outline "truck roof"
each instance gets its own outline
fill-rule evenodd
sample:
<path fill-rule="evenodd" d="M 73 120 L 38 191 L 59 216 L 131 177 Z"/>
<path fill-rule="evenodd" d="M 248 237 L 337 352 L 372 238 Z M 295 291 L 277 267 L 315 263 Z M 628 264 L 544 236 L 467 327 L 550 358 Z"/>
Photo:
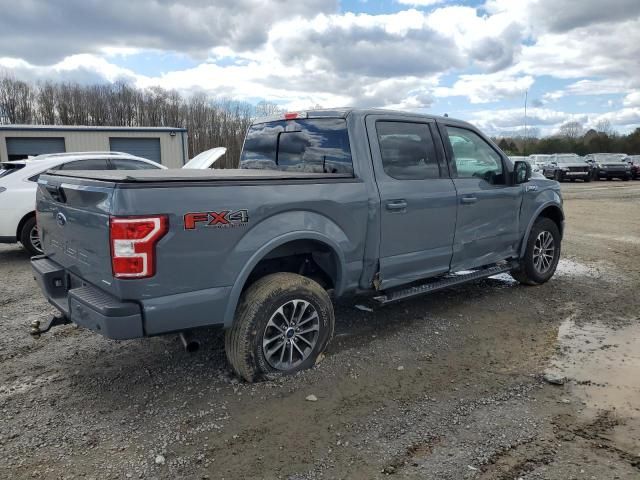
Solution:
<path fill-rule="evenodd" d="M 314 109 L 291 112 L 285 112 L 255 119 L 252 123 L 255 124 L 281 120 L 304 118 L 345 118 L 351 115 L 363 116 L 372 115 L 383 115 L 404 116 L 414 118 L 420 118 L 437 120 L 442 121 L 452 121 L 462 124 L 468 124 L 467 122 L 449 117 L 423 113 L 419 113 L 378 108 L 369 108 L 365 109 L 350 107 L 343 107 L 341 108 L 319 109 Z"/>

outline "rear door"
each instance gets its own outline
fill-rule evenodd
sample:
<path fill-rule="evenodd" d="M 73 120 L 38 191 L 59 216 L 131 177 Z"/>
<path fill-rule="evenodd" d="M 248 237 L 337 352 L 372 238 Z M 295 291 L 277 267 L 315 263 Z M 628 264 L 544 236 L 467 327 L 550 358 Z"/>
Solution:
<path fill-rule="evenodd" d="M 510 181 L 505 157 L 477 132 L 469 128 L 453 124 L 441 125 L 440 127 L 458 197 L 458 212 L 451 270 L 456 271 L 468 269 L 490 264 L 516 255 L 519 242 L 519 216 L 522 199 L 522 185 L 512 185 Z"/>
<path fill-rule="evenodd" d="M 456 220 L 456 190 L 445 165 L 441 146 L 434 143 L 435 123 L 425 120 L 390 119 L 386 116 L 371 115 L 367 117 L 366 124 L 381 203 L 380 285 L 383 290 L 449 271 Z"/>

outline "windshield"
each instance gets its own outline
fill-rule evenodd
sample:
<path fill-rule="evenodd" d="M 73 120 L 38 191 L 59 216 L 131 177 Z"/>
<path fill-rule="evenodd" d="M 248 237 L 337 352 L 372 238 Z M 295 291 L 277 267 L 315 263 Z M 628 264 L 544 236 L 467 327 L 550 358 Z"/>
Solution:
<path fill-rule="evenodd" d="M 598 162 L 603 162 L 622 163 L 626 163 L 626 155 L 622 154 L 595 154 L 594 159 Z"/>
<path fill-rule="evenodd" d="M 576 156 L 568 155 L 558 155 L 554 160 L 558 163 L 579 163 L 583 161 L 580 157 Z"/>

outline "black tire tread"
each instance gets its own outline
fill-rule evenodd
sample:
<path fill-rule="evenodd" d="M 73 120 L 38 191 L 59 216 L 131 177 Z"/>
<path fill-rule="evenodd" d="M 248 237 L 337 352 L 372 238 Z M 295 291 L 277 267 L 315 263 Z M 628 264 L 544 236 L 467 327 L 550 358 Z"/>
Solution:
<path fill-rule="evenodd" d="M 555 231 L 555 237 L 558 241 L 558 255 L 560 255 L 561 244 L 560 239 L 560 233 L 558 227 L 554 221 L 546 217 L 539 217 L 535 222 L 531 230 L 527 243 L 525 252 L 525 256 L 529 254 L 529 250 L 532 249 L 532 243 L 537 236 L 539 230 Z M 511 276 L 520 283 L 525 285 L 534 286 L 547 282 L 551 277 L 543 281 L 539 281 L 532 277 L 528 271 L 525 257 L 520 260 L 519 267 L 510 272 Z M 554 274 L 555 272 L 555 265 L 554 267 Z"/>
<path fill-rule="evenodd" d="M 34 215 L 26 220 L 22 226 L 20 233 L 20 242 L 25 249 L 32 255 L 37 255 L 42 254 L 32 246 L 30 241 L 29 234 L 31 230 L 36 223 L 36 219 Z"/>
<path fill-rule="evenodd" d="M 250 332 L 254 325 L 254 321 L 266 300 L 271 296 L 297 288 L 302 286 L 311 290 L 331 306 L 331 301 L 326 291 L 316 282 L 300 275 L 284 272 L 280 272 L 268 275 L 258 280 L 246 289 L 240 299 L 232 327 L 225 332 L 225 349 L 228 361 L 237 375 L 249 382 L 254 382 L 264 372 L 260 372 L 253 356 L 251 341 L 251 335 L 257 335 L 258 331 Z M 323 349 L 333 336 L 334 322 L 330 321 L 330 331 Z"/>

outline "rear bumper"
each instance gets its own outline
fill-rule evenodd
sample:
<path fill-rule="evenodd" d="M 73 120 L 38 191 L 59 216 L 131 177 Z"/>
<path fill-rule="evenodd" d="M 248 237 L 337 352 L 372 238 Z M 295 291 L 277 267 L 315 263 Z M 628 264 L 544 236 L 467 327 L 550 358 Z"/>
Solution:
<path fill-rule="evenodd" d="M 144 336 L 142 312 L 140 306 L 134 302 L 121 301 L 99 289 L 85 283 L 45 256 L 32 257 L 31 262 L 35 280 L 50 303 L 72 322 L 113 339 L 130 339 Z"/>

